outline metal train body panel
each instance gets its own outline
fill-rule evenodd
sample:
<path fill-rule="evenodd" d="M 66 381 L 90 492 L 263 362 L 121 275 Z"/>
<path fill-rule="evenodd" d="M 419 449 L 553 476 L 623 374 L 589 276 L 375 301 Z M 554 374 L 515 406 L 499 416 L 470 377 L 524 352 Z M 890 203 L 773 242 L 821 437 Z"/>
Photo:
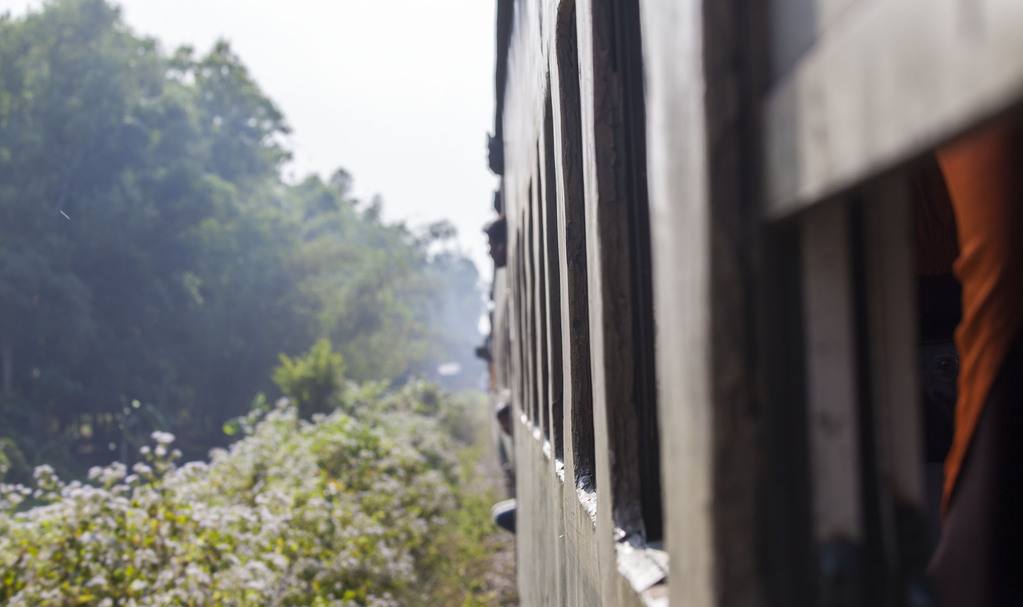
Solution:
<path fill-rule="evenodd" d="M 504 220 L 501 260 L 494 274 L 491 356 L 494 399 L 510 398 L 513 407 L 519 582 L 523 605 L 903 605 L 920 585 L 922 547 L 908 531 L 920 525 L 926 508 L 918 421 L 910 199 L 904 174 L 922 154 L 961 131 L 1014 109 L 1023 95 L 1023 3 L 994 0 L 964 9 L 958 0 L 777 0 L 771 4 L 726 0 L 498 0 L 498 114 L 490 161 L 502 180 L 497 211 Z"/>

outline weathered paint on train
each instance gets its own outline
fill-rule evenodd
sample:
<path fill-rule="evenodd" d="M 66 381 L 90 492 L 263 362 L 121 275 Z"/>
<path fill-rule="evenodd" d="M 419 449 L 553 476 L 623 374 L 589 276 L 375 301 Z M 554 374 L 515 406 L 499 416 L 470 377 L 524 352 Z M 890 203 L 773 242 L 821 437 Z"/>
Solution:
<path fill-rule="evenodd" d="M 510 394 L 513 405 L 520 593 L 524 605 L 612 606 L 904 605 L 911 595 L 926 600 L 917 530 L 925 506 L 919 448 L 909 198 L 898 171 L 939 142 L 1017 105 L 1023 96 L 1023 3 L 997 0 L 965 6 L 960 0 L 777 0 L 769 4 L 725 0 L 499 0 L 497 113 L 490 165 L 502 176 L 498 212 L 506 218 L 507 263 L 495 270 L 491 349 L 494 395 Z M 642 355 L 643 331 L 635 326 L 644 311 L 652 318 L 656 373 L 655 441 L 646 441 L 633 358 Z M 653 301 L 645 308 L 635 259 L 648 247 Z M 659 443 L 659 493 L 643 477 L 651 444 Z M 636 204 L 648 211 L 648 232 L 632 230 Z M 659 494 L 657 508 L 641 502 Z"/>

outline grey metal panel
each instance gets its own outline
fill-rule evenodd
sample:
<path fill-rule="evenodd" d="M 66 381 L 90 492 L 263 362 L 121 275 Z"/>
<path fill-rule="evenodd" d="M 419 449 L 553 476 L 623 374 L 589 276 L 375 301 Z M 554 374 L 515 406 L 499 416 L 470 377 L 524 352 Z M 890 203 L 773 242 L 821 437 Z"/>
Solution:
<path fill-rule="evenodd" d="M 814 537 L 821 543 L 841 538 L 855 541 L 863 537 L 859 461 L 859 428 L 857 406 L 857 373 L 856 368 L 848 213 L 844 205 L 832 203 L 814 209 L 801 219 L 802 225 L 805 321 L 807 362 L 809 423 L 814 525 Z"/>
<path fill-rule="evenodd" d="M 666 546 L 670 553 L 668 584 L 671 600 L 674 604 L 707 607 L 716 604 L 717 588 L 713 520 L 713 442 L 709 339 L 710 310 L 708 181 L 705 130 L 704 82 L 702 56 L 703 34 L 703 5 L 700 1 L 646 0 L 641 3 L 646 66 L 648 173 L 654 270 L 655 307 L 657 311 L 660 408 L 662 469 L 666 516 Z"/>
<path fill-rule="evenodd" d="M 985 118 L 1010 107 L 1023 98 L 1023 3 L 1016 0 L 993 0 L 970 2 L 959 0 L 860 0 L 843 12 L 773 89 L 765 106 L 767 215 L 782 217 L 888 169 Z"/>
<path fill-rule="evenodd" d="M 923 442 L 921 432 L 917 353 L 917 330 L 914 256 L 912 239 L 913 221 L 910 193 L 905 180 L 890 177 L 869 189 L 864 211 L 868 289 L 872 399 L 876 415 L 881 478 L 899 505 L 924 506 Z"/>
<path fill-rule="evenodd" d="M 701 607 L 757 605 L 764 601 L 757 550 L 750 550 L 751 538 L 757 538 L 757 419 L 753 383 L 751 261 L 754 248 L 747 223 L 749 199 L 758 193 L 747 189 L 751 176 L 750 138 L 757 136 L 748 128 L 751 64 L 749 23 L 756 3 L 721 0 L 646 0 L 642 1 L 647 101 L 648 172 L 654 264 L 655 316 L 657 321 L 661 438 L 667 531 L 666 541 L 670 556 L 668 584 L 672 604 Z"/>
<path fill-rule="evenodd" d="M 601 233 L 601 227 L 608 225 L 608 216 L 598 217 L 598 210 L 608 210 L 600 201 L 608 201 L 607 189 L 613 187 L 613 173 L 607 169 L 606 156 L 610 149 L 607 109 L 608 97 L 613 89 L 607 78 L 606 69 L 609 51 L 606 18 L 599 10 L 604 0 L 576 0 L 582 124 L 583 174 L 586 226 L 592 388 L 597 496 L 596 522 L 600 589 L 604 605 L 617 605 L 618 579 L 614 547 L 613 486 L 612 463 L 616 455 L 608 415 L 609 403 L 622 402 L 620 378 L 612 376 L 609 383 L 607 362 L 617 353 L 616 327 L 605 307 L 609 300 L 604 290 L 611 276 L 601 267 L 612 250 L 622 251 L 621 243 L 617 247 Z"/>
<path fill-rule="evenodd" d="M 789 71 L 825 32 L 844 12 L 856 2 L 869 0 L 776 0 L 771 3 L 770 19 L 772 72 L 776 77 Z"/>

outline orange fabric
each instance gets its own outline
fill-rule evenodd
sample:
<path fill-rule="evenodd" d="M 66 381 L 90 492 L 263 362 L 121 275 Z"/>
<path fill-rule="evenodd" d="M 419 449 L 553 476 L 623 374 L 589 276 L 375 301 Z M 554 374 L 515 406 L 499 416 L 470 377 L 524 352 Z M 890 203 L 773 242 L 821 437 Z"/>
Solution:
<path fill-rule="evenodd" d="M 1023 316 L 1023 182 L 1020 140 L 1015 130 L 1003 124 L 967 136 L 939 150 L 938 157 L 954 208 L 960 252 L 953 268 L 962 286 L 963 316 L 955 336 L 960 358 L 960 365 L 953 445 L 946 460 L 943 511 L 949 507 L 958 476 L 992 384 L 1013 341 L 1018 334 Z"/>

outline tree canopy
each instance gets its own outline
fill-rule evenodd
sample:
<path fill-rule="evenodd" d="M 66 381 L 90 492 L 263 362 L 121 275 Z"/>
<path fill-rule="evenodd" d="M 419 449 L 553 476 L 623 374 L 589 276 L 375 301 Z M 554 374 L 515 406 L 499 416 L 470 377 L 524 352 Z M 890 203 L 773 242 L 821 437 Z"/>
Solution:
<path fill-rule="evenodd" d="M 415 376 L 436 377 L 439 363 L 458 362 L 464 372 L 448 382 L 453 387 L 474 385 L 482 368 L 471 357 L 478 336 L 474 322 L 483 312 L 476 267 L 457 250 L 450 225 L 443 222 L 418 229 L 382 220 L 378 202 L 361 201 L 351 194 L 352 177 L 341 169 L 327 180 L 314 175 L 293 184 L 281 174 L 290 157 L 286 116 L 263 91 L 226 41 L 203 53 L 187 47 L 170 52 L 127 28 L 117 8 L 103 0 L 50 0 L 40 12 L 0 19 L 0 415 L 5 421 L 0 433 L 14 439 L 0 445 L 5 461 L 44 462 L 79 470 L 134 450 L 157 428 L 173 431 L 189 458 L 223 442 L 223 421 L 243 414 L 258 391 L 274 392 L 270 377 L 281 353 L 303 353 L 319 340 L 329 340 L 344 359 L 346 376 L 357 381 L 401 382 Z"/>

